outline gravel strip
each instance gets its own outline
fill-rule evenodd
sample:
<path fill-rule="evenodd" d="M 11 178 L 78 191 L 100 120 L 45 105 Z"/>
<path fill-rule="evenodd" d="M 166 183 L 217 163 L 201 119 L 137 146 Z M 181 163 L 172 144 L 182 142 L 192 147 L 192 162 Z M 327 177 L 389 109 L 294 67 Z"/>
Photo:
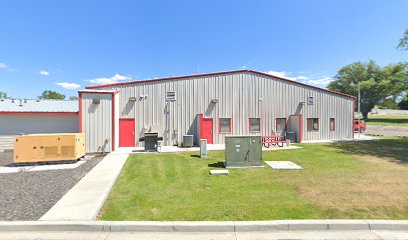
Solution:
<path fill-rule="evenodd" d="M 388 126 L 384 126 L 370 125 L 368 126 L 367 127 L 366 134 L 372 135 L 387 136 L 408 137 L 408 127 Z"/>
<path fill-rule="evenodd" d="M 98 155 L 93 157 L 75 169 L 53 170 L 34 172 L 24 172 L 5 174 L 0 174 L 0 220 L 37 220 L 43 215 L 62 197 L 105 156 Z M 12 162 L 13 151 L 0 152 L 0 166 L 6 165 Z"/>

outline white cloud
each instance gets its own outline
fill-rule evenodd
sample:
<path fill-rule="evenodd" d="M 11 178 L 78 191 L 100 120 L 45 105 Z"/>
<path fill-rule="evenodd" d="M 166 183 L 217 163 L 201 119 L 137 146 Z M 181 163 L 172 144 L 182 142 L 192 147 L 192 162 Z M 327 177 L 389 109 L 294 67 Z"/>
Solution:
<path fill-rule="evenodd" d="M 332 78 L 328 77 L 322 77 L 324 78 L 316 79 L 312 79 L 306 80 L 306 83 L 312 85 L 322 86 L 326 87 L 332 80 Z"/>
<path fill-rule="evenodd" d="M 0 61 L 0 68 L 2 69 L 6 69 L 8 67 L 5 63 L 1 63 Z"/>
<path fill-rule="evenodd" d="M 81 87 L 79 84 L 73 83 L 64 82 L 60 82 L 58 83 L 54 83 L 57 85 L 61 87 L 66 89 L 71 90 L 77 89 Z"/>
<path fill-rule="evenodd" d="M 269 71 L 265 72 L 265 73 L 278 77 L 287 78 L 293 80 L 293 79 L 287 76 L 289 74 L 285 71 Z"/>
<path fill-rule="evenodd" d="M 38 74 L 44 76 L 48 76 L 49 74 L 49 72 L 45 71 L 41 70 L 43 71 L 38 72 Z"/>
<path fill-rule="evenodd" d="M 323 76 L 320 73 L 316 74 L 303 72 L 299 72 L 299 74 L 304 74 L 302 75 L 295 76 L 297 75 L 289 72 L 283 71 L 268 71 L 264 73 L 266 73 L 275 76 L 285 78 L 291 80 L 296 81 L 310 85 L 311 85 L 324 88 L 333 80 L 331 77 Z"/>
<path fill-rule="evenodd" d="M 122 81 L 126 81 L 131 80 L 131 77 L 125 76 L 119 74 L 115 74 L 113 77 L 109 78 L 98 78 L 90 80 L 89 81 L 90 83 L 98 85 L 111 84 L 118 83 L 116 82 Z"/>

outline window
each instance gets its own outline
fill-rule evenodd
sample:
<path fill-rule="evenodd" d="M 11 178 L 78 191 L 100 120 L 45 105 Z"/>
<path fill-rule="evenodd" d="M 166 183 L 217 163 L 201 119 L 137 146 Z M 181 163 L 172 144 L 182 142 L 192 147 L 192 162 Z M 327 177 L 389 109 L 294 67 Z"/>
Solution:
<path fill-rule="evenodd" d="M 250 118 L 249 121 L 249 125 L 250 123 L 249 127 L 250 132 L 260 132 L 260 118 Z"/>
<path fill-rule="evenodd" d="M 319 119 L 317 118 L 307 118 L 307 131 L 318 131 L 319 129 Z"/>
<path fill-rule="evenodd" d="M 284 135 L 287 129 L 286 128 L 286 118 L 276 118 L 276 134 L 280 135 Z"/>
<path fill-rule="evenodd" d="M 176 101 L 176 92 L 174 91 L 167 91 L 166 94 L 166 101 Z"/>
<path fill-rule="evenodd" d="M 219 129 L 219 133 L 231 133 L 231 128 L 232 124 L 230 123 L 232 123 L 231 118 L 220 118 L 219 120 L 219 124 L 220 128 Z"/>
<path fill-rule="evenodd" d="M 335 131 L 335 118 L 330 118 L 329 121 L 329 125 L 330 131 Z"/>

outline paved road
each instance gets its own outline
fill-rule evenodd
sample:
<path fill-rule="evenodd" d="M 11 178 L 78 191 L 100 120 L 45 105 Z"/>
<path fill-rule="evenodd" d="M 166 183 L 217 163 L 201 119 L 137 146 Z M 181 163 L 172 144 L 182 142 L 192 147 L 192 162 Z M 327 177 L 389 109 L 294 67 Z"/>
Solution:
<path fill-rule="evenodd" d="M 239 232 L 235 233 L 231 232 L 225 233 L 197 233 L 193 232 L 183 233 L 168 233 L 164 232 L 160 233 L 123 232 L 0 232 L 0 239 L 5 240 L 13 240 L 22 239 L 26 240 L 35 239 L 55 239 L 80 240 L 84 239 L 101 240 L 123 240 L 121 239 L 133 240 L 156 239 L 154 240 L 169 239 L 182 240 L 186 239 L 193 240 L 204 240 L 208 239 L 217 240 L 246 240 L 255 239 L 259 240 L 274 239 L 371 239 L 408 239 L 408 231 L 372 231 L 368 230 L 352 231 L 338 231 L 329 230 L 325 231 L 286 231 L 264 232 Z"/>
<path fill-rule="evenodd" d="M 395 136 L 408 137 L 408 127 L 404 127 L 388 126 L 380 126 L 370 125 L 368 126 L 367 127 L 366 134 L 378 135 L 383 136 Z"/>

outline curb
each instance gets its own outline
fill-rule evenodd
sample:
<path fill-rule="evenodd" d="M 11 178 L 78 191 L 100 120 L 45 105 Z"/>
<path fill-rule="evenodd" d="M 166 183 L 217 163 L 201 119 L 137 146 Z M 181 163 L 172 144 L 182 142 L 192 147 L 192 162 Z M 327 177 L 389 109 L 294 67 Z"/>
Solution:
<path fill-rule="evenodd" d="M 408 231 L 408 220 L 278 220 L 274 221 L 246 221 L 206 222 L 163 222 L 139 221 L 135 222 L 127 221 L 35 221 L 24 221 L 0 222 L 0 232 L 27 231 L 69 231 L 114 232 L 259 232 L 282 231 L 299 231 L 340 230 L 379 230 L 402 231 Z"/>

